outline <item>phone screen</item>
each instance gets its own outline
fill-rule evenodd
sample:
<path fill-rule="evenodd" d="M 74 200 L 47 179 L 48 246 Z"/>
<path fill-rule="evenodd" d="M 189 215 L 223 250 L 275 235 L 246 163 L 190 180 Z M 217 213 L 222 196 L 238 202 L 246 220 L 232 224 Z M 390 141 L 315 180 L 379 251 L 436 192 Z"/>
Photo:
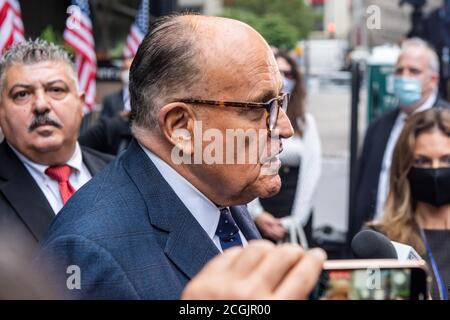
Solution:
<path fill-rule="evenodd" d="M 322 276 L 322 281 L 323 287 L 318 299 L 331 300 L 421 300 L 426 299 L 426 277 L 425 273 L 422 269 L 414 268 L 360 268 L 362 269 L 334 270 L 325 270 Z"/>

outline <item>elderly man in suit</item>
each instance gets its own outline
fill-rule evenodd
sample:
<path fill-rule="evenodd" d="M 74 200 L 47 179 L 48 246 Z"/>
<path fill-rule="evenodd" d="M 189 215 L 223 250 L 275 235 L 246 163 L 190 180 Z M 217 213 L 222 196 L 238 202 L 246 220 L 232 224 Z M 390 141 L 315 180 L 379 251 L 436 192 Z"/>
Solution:
<path fill-rule="evenodd" d="M 14 228 L 16 235 L 20 232 L 22 241 L 36 244 L 43 236 L 52 220 L 71 196 L 76 191 L 102 169 L 113 158 L 87 148 L 80 148 L 77 140 L 81 119 L 84 94 L 78 91 L 76 70 L 67 53 L 58 47 L 41 40 L 23 42 L 14 46 L 2 56 L 0 61 L 1 89 L 0 112 L 0 123 L 5 139 L 0 145 L 0 227 L 7 229 Z"/>
<path fill-rule="evenodd" d="M 375 218 L 380 218 L 383 214 L 385 202 L 389 191 L 389 175 L 393 151 L 404 125 L 406 118 L 411 114 L 423 111 L 433 107 L 438 107 L 446 108 L 450 107 L 449 103 L 438 97 L 439 71 L 439 60 L 433 49 L 423 40 L 416 38 L 412 38 L 404 41 L 396 66 L 395 75 L 395 93 L 399 101 L 399 107 L 386 113 L 372 123 L 367 130 L 362 151 L 359 162 L 349 220 L 349 225 L 347 237 L 349 242 L 358 231 L 363 227 L 364 223 Z"/>
<path fill-rule="evenodd" d="M 252 240 L 261 238 L 244 205 L 257 197 L 269 197 L 280 190 L 278 154 L 282 151 L 281 139 L 292 136 L 292 128 L 285 112 L 288 97 L 281 94 L 282 82 L 273 53 L 262 37 L 246 24 L 228 19 L 195 15 L 163 17 L 153 24 L 138 51 L 131 68 L 130 85 L 134 140 L 128 148 L 114 163 L 88 183 L 72 200 L 52 224 L 37 261 L 52 260 L 51 274 L 61 279 L 59 283 L 70 297 L 80 298 L 135 299 L 178 299 L 189 281 L 213 258 L 231 247 L 249 246 L 243 257 L 239 251 L 234 251 L 217 263 L 204 270 L 202 277 L 191 286 L 188 293 L 199 292 L 205 295 L 190 294 L 186 297 L 207 297 L 216 290 L 225 294 L 216 297 L 230 297 L 228 287 L 233 286 L 232 292 L 246 292 L 239 297 L 293 297 L 288 295 L 277 295 L 256 285 L 312 288 L 324 258 L 321 252 L 295 253 L 296 259 L 291 260 L 293 247 L 285 247 L 284 254 L 262 256 L 260 249 L 250 250 Z M 219 149 L 227 144 L 221 137 L 230 131 L 262 131 L 261 139 L 246 137 L 226 154 Z M 298 282 L 287 276 L 298 260 L 305 261 L 302 271 L 304 278 Z M 79 282 L 65 288 L 69 266 L 76 266 Z M 201 136 L 215 135 L 216 152 L 208 152 L 210 139 Z M 257 161 L 236 161 L 242 155 L 246 160 L 256 155 Z M 218 161 L 210 161 L 204 154 L 209 154 Z M 224 164 L 225 155 L 230 161 Z M 260 148 L 254 148 L 259 141 Z"/>

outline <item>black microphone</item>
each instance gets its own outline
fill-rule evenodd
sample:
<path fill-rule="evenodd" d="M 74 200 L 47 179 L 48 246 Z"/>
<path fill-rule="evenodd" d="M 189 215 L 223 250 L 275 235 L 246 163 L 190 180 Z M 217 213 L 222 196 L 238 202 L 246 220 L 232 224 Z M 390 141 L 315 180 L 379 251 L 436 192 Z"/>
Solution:
<path fill-rule="evenodd" d="M 397 253 L 393 245 L 389 239 L 381 233 L 371 230 L 363 230 L 357 234 L 352 240 L 351 245 L 352 252 L 355 257 L 359 259 L 398 259 Z"/>

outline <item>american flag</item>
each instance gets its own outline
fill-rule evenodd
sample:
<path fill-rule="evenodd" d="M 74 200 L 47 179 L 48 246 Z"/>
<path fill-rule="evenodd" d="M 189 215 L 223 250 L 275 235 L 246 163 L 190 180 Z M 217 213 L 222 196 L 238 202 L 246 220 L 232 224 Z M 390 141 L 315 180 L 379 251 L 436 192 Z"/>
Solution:
<path fill-rule="evenodd" d="M 72 0 L 72 4 L 67 11 L 70 13 L 66 23 L 66 28 L 64 32 L 64 37 L 65 43 L 74 49 L 78 74 L 78 78 L 80 90 L 85 92 L 85 112 L 91 111 L 95 105 L 96 91 L 96 74 L 97 70 L 96 61 L 95 44 L 93 36 L 93 29 L 90 17 L 90 12 L 88 0 Z"/>
<path fill-rule="evenodd" d="M 12 44 L 23 41 L 25 40 L 24 35 L 24 28 L 21 15 L 20 3 L 16 0 L 0 0 L 0 53 L 9 48 Z"/>
<path fill-rule="evenodd" d="M 128 36 L 126 46 L 123 54 L 125 58 L 130 58 L 134 57 L 136 53 L 138 48 L 146 34 L 148 30 L 149 26 L 149 0 L 142 0 L 140 4 L 136 18 L 134 22 L 131 27 L 130 32 Z"/>

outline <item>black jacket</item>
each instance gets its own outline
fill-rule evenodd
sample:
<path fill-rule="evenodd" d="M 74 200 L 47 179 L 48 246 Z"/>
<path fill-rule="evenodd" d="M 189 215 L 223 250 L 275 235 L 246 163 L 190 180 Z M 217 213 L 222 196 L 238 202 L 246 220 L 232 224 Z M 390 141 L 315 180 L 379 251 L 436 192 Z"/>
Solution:
<path fill-rule="evenodd" d="M 132 139 L 132 134 L 130 126 L 130 121 L 119 116 L 112 118 L 100 118 L 98 122 L 81 134 L 78 140 L 80 144 L 100 152 L 116 155 L 127 147 Z"/>
<path fill-rule="evenodd" d="M 43 236 L 55 215 L 49 203 L 39 187 L 24 165 L 5 141 L 0 146 L 0 227 L 12 230 L 13 227 L 15 233 L 19 232 L 24 241 L 29 242 L 37 242 L 41 240 Z M 85 147 L 81 147 L 82 152 L 83 162 L 91 174 L 93 176 L 100 172 L 109 162 L 113 160 L 112 156 L 100 153 Z"/>
<path fill-rule="evenodd" d="M 100 117 L 103 118 L 110 118 L 118 116 L 120 112 L 124 110 L 123 92 L 122 88 L 121 90 L 114 93 L 105 97 L 103 101 L 103 105 Z"/>
<path fill-rule="evenodd" d="M 373 219 L 375 213 L 379 180 L 385 150 L 392 130 L 401 109 L 395 109 L 383 115 L 369 126 L 366 133 L 362 152 L 358 161 L 358 166 L 354 186 L 353 197 L 351 201 L 348 225 L 347 239 L 349 244 L 356 233 L 360 231 L 363 225 L 367 222 Z M 444 100 L 438 99 L 433 107 L 450 108 L 450 104 Z"/>

